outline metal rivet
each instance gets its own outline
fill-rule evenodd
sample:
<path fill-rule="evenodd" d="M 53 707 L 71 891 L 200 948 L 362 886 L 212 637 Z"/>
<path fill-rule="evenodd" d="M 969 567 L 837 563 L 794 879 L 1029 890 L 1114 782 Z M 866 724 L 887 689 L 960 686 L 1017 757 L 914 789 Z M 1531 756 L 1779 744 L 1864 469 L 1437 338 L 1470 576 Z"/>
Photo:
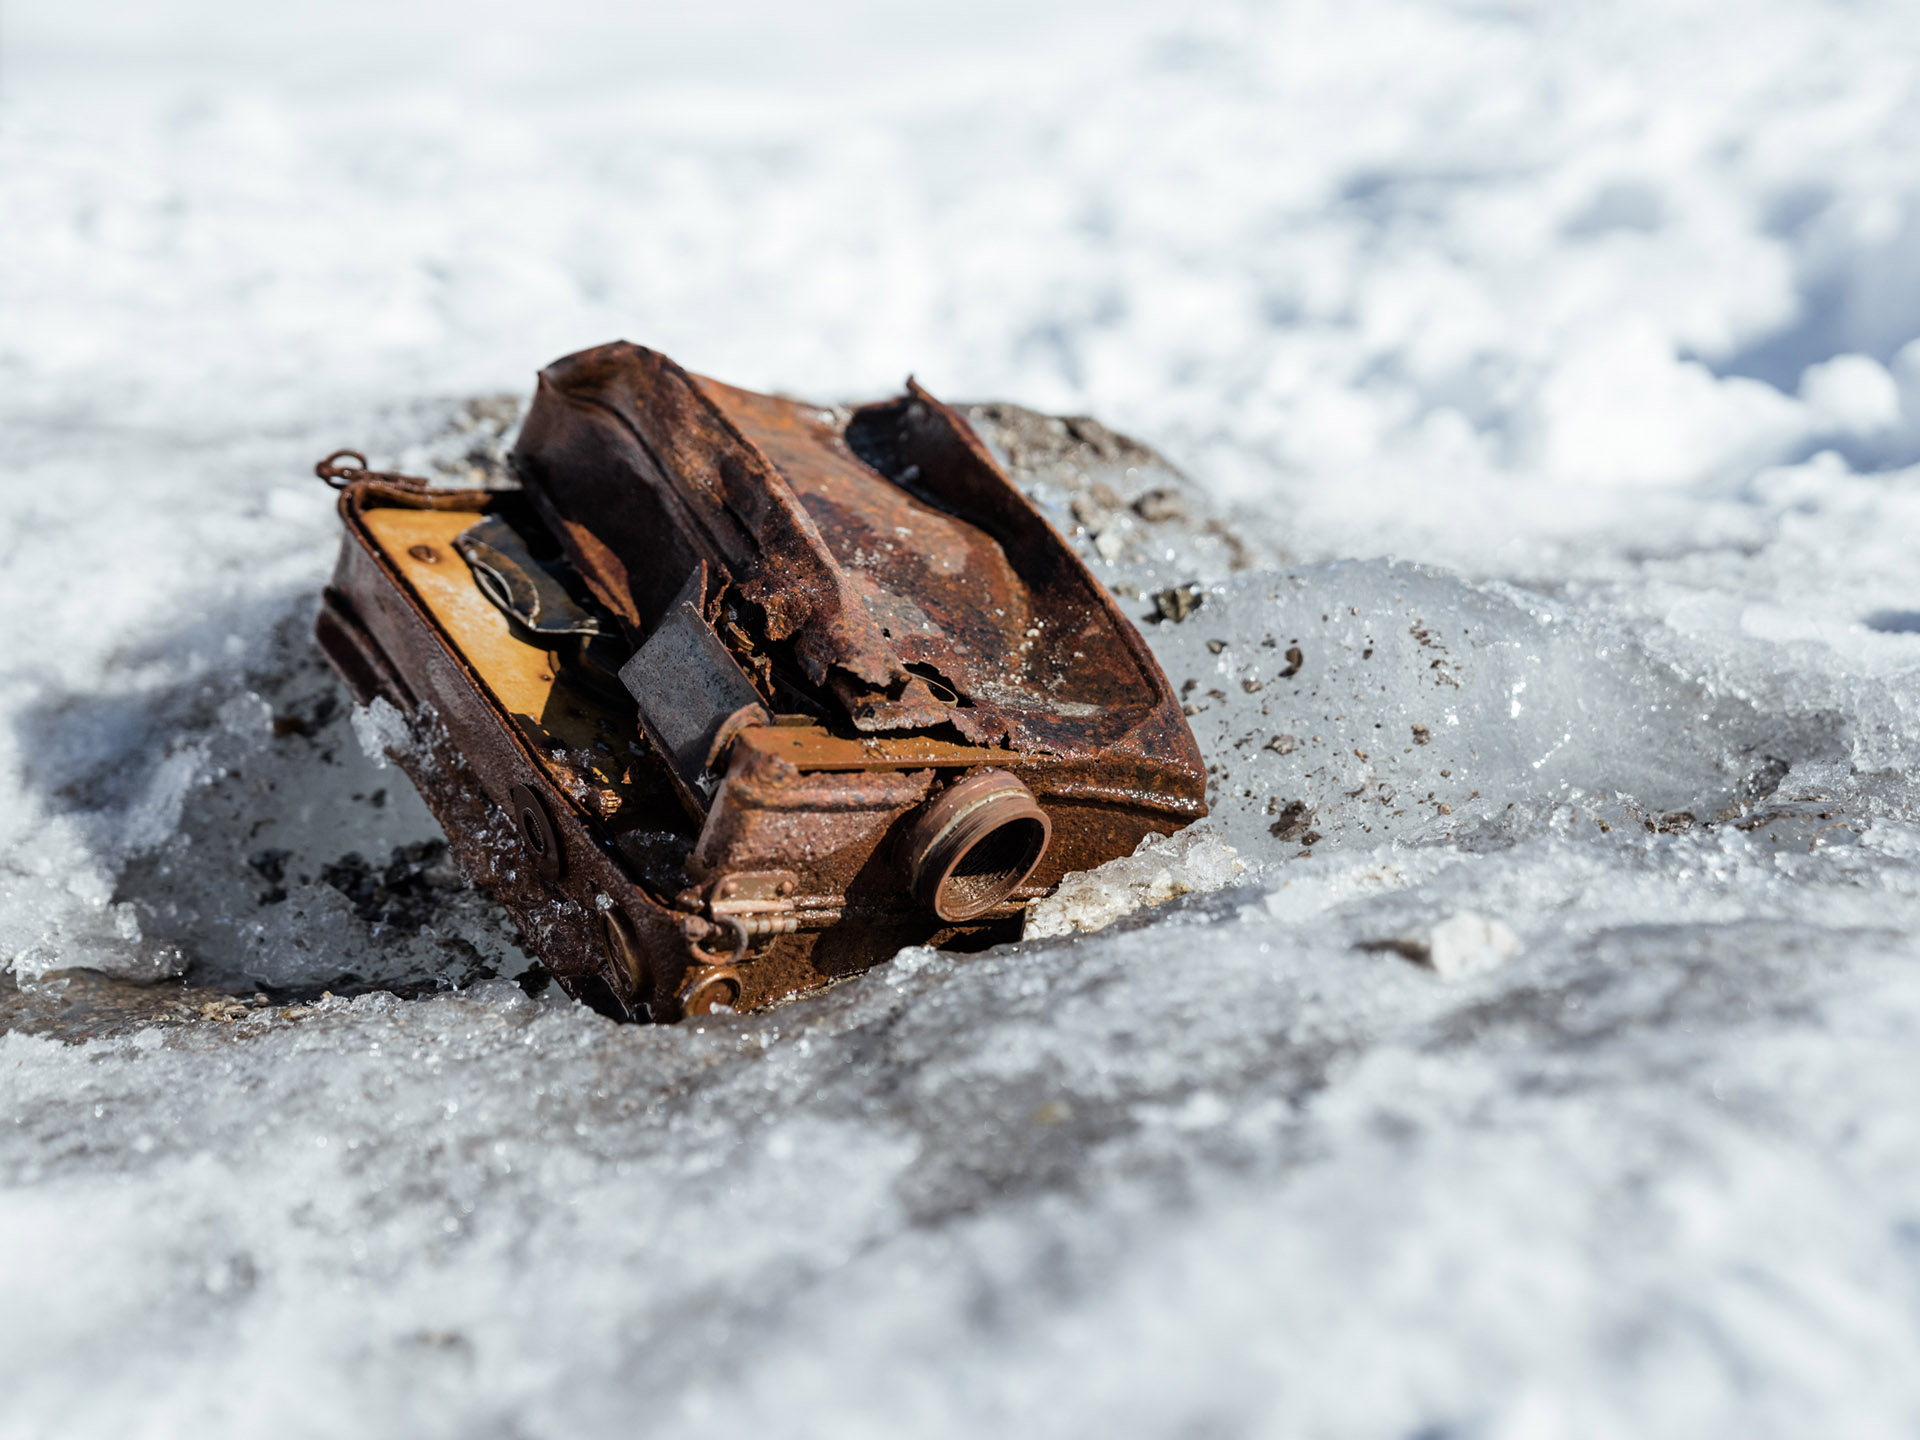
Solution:
<path fill-rule="evenodd" d="M 526 845 L 537 861 L 542 872 L 550 879 L 560 879 L 564 873 L 565 860 L 560 841 L 547 806 L 538 794 L 525 784 L 515 784 L 509 790 L 509 812 Z"/>
<path fill-rule="evenodd" d="M 430 546 L 423 544 L 417 544 L 410 547 L 407 552 L 409 556 L 419 561 L 427 563 L 439 563 L 440 555 Z"/>

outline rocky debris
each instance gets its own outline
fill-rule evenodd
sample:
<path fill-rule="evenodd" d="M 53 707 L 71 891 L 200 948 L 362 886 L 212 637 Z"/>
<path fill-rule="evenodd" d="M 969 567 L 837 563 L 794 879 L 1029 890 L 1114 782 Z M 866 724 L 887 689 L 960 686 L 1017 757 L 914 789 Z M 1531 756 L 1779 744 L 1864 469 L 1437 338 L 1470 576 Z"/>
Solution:
<path fill-rule="evenodd" d="M 385 866 L 376 866 L 354 851 L 321 868 L 320 880 L 346 896 L 356 915 L 370 924 L 413 932 L 431 921 L 441 906 L 443 893 L 465 885 L 449 855 L 445 840 L 428 840 L 393 848 Z"/>
<path fill-rule="evenodd" d="M 1160 590 L 1152 596 L 1156 613 L 1154 619 L 1178 623 L 1183 622 L 1193 614 L 1205 603 L 1205 591 L 1198 584 L 1189 584 Z"/>
<path fill-rule="evenodd" d="M 399 469 L 428 476 L 449 487 L 490 489 L 513 488 L 517 485 L 506 460 L 517 437 L 526 402 L 525 397 L 511 392 L 471 397 L 457 404 L 426 440 L 402 453 Z"/>
<path fill-rule="evenodd" d="M 961 406 L 964 414 L 1016 482 L 1069 539 L 1117 594 L 1134 598 L 1263 565 L 1282 563 L 1286 558 L 1259 542 L 1244 517 L 1224 517 L 1203 491 L 1154 449 L 1087 416 L 1054 417 L 1002 401 Z"/>
<path fill-rule="evenodd" d="M 1311 828 L 1317 808 L 1303 799 L 1294 799 L 1281 803 L 1277 797 L 1270 797 L 1268 811 L 1276 816 L 1268 828 L 1271 835 L 1277 840 L 1310 846 L 1322 837 Z M 1276 742 L 1270 742 L 1268 747 L 1283 755 L 1292 752 L 1291 742 L 1283 749 Z M 1276 737 L 1276 741 L 1283 739 L 1290 742 L 1293 737 Z"/>

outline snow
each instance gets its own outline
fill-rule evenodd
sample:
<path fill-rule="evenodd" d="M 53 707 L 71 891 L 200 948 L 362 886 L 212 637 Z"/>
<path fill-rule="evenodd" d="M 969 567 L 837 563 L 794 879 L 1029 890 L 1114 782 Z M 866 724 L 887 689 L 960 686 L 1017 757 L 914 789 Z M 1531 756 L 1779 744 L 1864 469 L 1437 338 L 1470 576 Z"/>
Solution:
<path fill-rule="evenodd" d="M 1373 942 L 1364 948 L 1396 953 L 1427 967 L 1442 978 L 1451 979 L 1491 969 L 1511 958 L 1518 950 L 1517 938 L 1506 924 L 1465 911 L 1415 933 Z"/>
<path fill-rule="evenodd" d="M 1037 1434 L 1476 1436 L 1910 1435 L 1920 1419 L 1920 797 L 1909 771 L 1920 733 L 1920 32 L 1900 4 L 1203 3 L 614 6 L 25 0 L 8 8 L 0 70 L 0 582 L 0 960 L 0 1435 Z M 1143 624 L 1214 767 L 1214 817 L 1166 863 L 1079 883 L 1165 903 L 967 957 L 918 950 L 809 1002 L 667 1029 L 622 1028 L 512 981 L 529 963 L 497 909 L 450 874 L 378 713 L 353 714 L 307 639 L 338 529 L 311 462 L 340 445 L 454 481 L 492 477 L 537 364 L 624 335 L 731 381 L 837 402 L 891 392 L 906 372 L 980 406 L 974 419 Z"/>

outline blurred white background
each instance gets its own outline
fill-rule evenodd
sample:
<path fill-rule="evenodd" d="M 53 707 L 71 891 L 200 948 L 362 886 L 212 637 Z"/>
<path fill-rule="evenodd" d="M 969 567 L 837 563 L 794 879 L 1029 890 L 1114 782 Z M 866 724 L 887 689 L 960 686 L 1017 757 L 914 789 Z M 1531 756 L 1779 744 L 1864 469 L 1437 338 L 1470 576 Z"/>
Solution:
<path fill-rule="evenodd" d="M 1371 545 L 1496 566 L 1458 500 L 1529 507 L 1530 530 L 1582 536 L 1636 519 L 1642 502 L 1595 492 L 1724 481 L 1829 446 L 1870 467 L 1920 454 L 1916 357 L 1901 348 L 1920 334 L 1911 17 L 1899 4 L 1589 6 L 1455 3 L 817 5 L 58 5 L 15 1 L 6 14 L 0 366 L 16 408 L 103 405 L 151 419 L 312 414 L 313 405 L 522 386 L 545 358 L 622 334 L 739 381 L 828 396 L 873 393 L 912 369 L 939 391 L 1092 411 L 1147 434 L 1230 490 L 1288 504 L 1311 551 Z"/>

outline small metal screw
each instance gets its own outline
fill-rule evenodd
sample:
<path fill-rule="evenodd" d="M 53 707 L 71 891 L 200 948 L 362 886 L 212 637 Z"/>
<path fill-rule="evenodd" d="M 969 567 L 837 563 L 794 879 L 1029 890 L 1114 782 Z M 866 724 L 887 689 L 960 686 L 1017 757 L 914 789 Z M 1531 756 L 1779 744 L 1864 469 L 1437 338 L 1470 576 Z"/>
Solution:
<path fill-rule="evenodd" d="M 438 563 L 440 558 L 437 552 L 430 546 L 423 544 L 417 544 L 410 547 L 407 553 L 416 560 L 427 563 Z"/>

